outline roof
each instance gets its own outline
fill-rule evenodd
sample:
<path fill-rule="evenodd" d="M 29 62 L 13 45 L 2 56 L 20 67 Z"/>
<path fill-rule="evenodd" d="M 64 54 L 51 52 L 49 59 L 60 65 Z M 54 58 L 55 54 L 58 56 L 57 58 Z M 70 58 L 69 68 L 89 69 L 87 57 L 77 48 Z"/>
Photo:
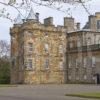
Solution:
<path fill-rule="evenodd" d="M 32 7 L 28 15 L 27 19 L 36 19 L 36 14 L 34 12 Z"/>
<path fill-rule="evenodd" d="M 84 29 L 82 30 L 81 30 L 70 32 L 67 33 L 68 35 L 76 33 L 80 33 L 80 34 L 84 32 L 87 33 L 87 32 L 94 33 L 99 33 L 100 35 L 100 31 L 92 31 L 88 29 Z"/>
<path fill-rule="evenodd" d="M 22 24 L 23 22 L 23 21 L 20 14 L 19 13 L 16 19 L 15 17 L 15 23 L 13 24 Z"/>

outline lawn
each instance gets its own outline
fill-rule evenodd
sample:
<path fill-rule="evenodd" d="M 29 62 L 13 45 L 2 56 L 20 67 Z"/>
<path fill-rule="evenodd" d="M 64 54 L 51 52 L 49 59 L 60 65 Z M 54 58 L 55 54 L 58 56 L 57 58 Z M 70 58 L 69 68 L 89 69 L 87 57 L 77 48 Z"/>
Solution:
<path fill-rule="evenodd" d="M 70 94 L 66 94 L 66 96 L 81 97 L 86 98 L 95 98 L 100 99 L 100 92 L 90 92 L 86 93 L 80 93 Z"/>

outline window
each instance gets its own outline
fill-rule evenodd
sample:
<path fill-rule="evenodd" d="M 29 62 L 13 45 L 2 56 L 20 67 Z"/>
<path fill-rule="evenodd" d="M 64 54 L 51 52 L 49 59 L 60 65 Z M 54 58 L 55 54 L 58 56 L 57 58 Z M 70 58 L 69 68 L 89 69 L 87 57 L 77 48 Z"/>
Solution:
<path fill-rule="evenodd" d="M 28 48 L 31 53 L 33 50 L 33 43 L 28 43 Z"/>
<path fill-rule="evenodd" d="M 92 63 L 92 57 L 88 56 L 87 59 L 87 66 L 91 67 Z"/>
<path fill-rule="evenodd" d="M 73 48 L 73 44 L 74 43 L 70 42 L 70 48 Z"/>
<path fill-rule="evenodd" d="M 68 62 L 68 67 L 70 68 L 74 66 L 75 68 L 76 66 L 76 59 L 72 57 L 69 57 Z"/>
<path fill-rule="evenodd" d="M 80 57 L 76 59 L 76 68 L 77 68 L 81 66 L 82 61 L 81 57 Z"/>
<path fill-rule="evenodd" d="M 71 61 L 69 61 L 68 66 L 68 68 L 71 68 Z"/>
<path fill-rule="evenodd" d="M 81 42 L 79 41 L 77 41 L 77 47 L 81 47 Z"/>
<path fill-rule="evenodd" d="M 72 58 L 70 55 L 68 58 L 68 68 L 71 68 L 73 65 L 72 61 L 73 63 Z"/>
<path fill-rule="evenodd" d="M 28 36 L 31 37 L 32 37 L 33 33 L 32 32 L 28 32 Z"/>
<path fill-rule="evenodd" d="M 49 67 L 49 59 L 47 57 L 44 62 L 44 65 L 47 70 Z"/>
<path fill-rule="evenodd" d="M 87 75 L 84 75 L 84 80 L 86 80 L 87 79 Z"/>
<path fill-rule="evenodd" d="M 76 68 L 80 67 L 79 66 L 79 62 L 77 58 L 76 60 Z"/>
<path fill-rule="evenodd" d="M 77 47 L 81 47 L 81 39 L 82 38 L 78 37 L 77 42 Z"/>
<path fill-rule="evenodd" d="M 100 44 L 100 36 L 98 39 L 98 44 Z"/>
<path fill-rule="evenodd" d="M 72 79 L 71 75 L 68 76 L 69 80 L 71 80 Z"/>
<path fill-rule="evenodd" d="M 91 37 L 88 37 L 87 40 L 87 45 L 91 45 Z"/>
<path fill-rule="evenodd" d="M 48 37 L 48 33 L 47 32 L 44 33 L 46 37 L 47 35 Z"/>
<path fill-rule="evenodd" d="M 45 46 L 44 49 L 45 47 L 45 52 L 48 52 L 49 48 L 49 45 L 47 44 L 43 45 Z"/>
<path fill-rule="evenodd" d="M 27 67 L 28 69 L 32 69 L 32 59 L 28 59 L 28 63 Z"/>
<path fill-rule="evenodd" d="M 79 76 L 76 76 L 76 80 L 79 80 Z"/>
<path fill-rule="evenodd" d="M 63 45 L 59 45 L 59 53 L 63 53 Z"/>
<path fill-rule="evenodd" d="M 92 76 L 92 80 L 95 80 L 97 78 L 94 76 Z"/>
<path fill-rule="evenodd" d="M 100 29 L 100 20 L 97 20 L 97 29 Z"/>
<path fill-rule="evenodd" d="M 92 67 L 95 67 L 96 65 L 95 57 L 92 57 Z"/>
<path fill-rule="evenodd" d="M 84 62 L 84 69 L 87 65 L 87 58 L 84 58 L 83 64 Z"/>
<path fill-rule="evenodd" d="M 59 66 L 60 69 L 63 69 L 63 61 L 60 61 Z"/>

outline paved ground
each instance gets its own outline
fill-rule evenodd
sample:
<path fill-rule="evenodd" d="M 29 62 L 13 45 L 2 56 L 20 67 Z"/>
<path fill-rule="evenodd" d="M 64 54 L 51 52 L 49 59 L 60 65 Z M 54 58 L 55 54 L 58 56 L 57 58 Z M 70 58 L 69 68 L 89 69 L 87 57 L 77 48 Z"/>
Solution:
<path fill-rule="evenodd" d="M 100 86 L 94 85 L 76 85 L 70 84 L 66 84 L 64 85 L 21 85 L 17 87 L 0 87 L 0 100 L 99 100 L 97 99 L 89 99 L 85 98 L 73 97 L 69 97 L 65 96 L 66 93 L 70 93 L 83 92 L 93 92 L 91 91 L 95 92 L 93 91 L 97 92 L 100 91 Z"/>

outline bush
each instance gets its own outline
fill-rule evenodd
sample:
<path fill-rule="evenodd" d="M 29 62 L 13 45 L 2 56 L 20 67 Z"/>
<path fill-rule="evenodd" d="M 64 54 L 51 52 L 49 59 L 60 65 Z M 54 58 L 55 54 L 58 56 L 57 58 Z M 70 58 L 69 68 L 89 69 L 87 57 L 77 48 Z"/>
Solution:
<path fill-rule="evenodd" d="M 10 82 L 10 62 L 6 60 L 2 59 L 4 60 L 0 60 L 0 84 L 9 84 Z"/>

